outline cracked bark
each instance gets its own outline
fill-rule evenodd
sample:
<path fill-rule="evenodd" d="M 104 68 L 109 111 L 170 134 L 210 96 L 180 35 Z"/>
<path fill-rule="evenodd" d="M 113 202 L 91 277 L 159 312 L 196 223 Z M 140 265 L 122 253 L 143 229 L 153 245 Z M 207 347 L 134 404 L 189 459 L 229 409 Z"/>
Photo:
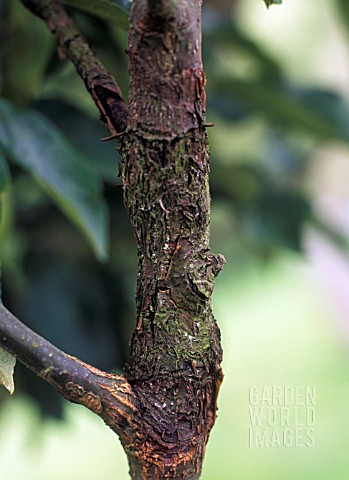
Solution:
<path fill-rule="evenodd" d="M 219 387 L 222 380 L 220 334 L 212 312 L 211 298 L 215 278 L 224 264 L 224 258 L 211 252 L 209 245 L 210 204 L 209 185 L 209 153 L 205 127 L 205 81 L 201 59 L 201 0 L 134 0 L 131 8 L 128 53 L 130 61 L 130 88 L 128 117 L 124 107 L 106 112 L 108 124 L 119 134 L 119 148 L 122 160 L 120 173 L 123 184 L 124 202 L 130 216 L 138 249 L 138 266 L 136 300 L 137 310 L 136 327 L 132 337 L 130 361 L 124 377 L 107 374 L 61 352 L 29 330 L 2 307 L 0 311 L 0 345 L 14 355 L 52 385 L 68 400 L 84 405 L 100 416 L 119 436 L 129 459 L 130 471 L 132 479 L 199 479 L 206 443 L 216 417 L 216 403 Z M 57 2 L 46 0 L 24 0 L 25 4 L 35 13 L 43 18 L 58 38 L 60 47 L 67 53 L 72 43 L 64 40 L 70 25 Z M 89 88 L 90 71 L 76 67 Z M 74 36 L 85 46 L 81 51 L 89 52 L 82 38 Z M 87 56 L 91 65 L 97 64 L 88 52 Z M 108 87 L 102 100 L 108 104 Z M 128 121 L 120 128 L 120 118 Z M 57 22 L 57 14 L 66 20 Z M 90 88 L 91 95 L 96 94 L 96 88 Z M 118 89 L 118 100 L 123 97 Z M 112 103 L 116 97 L 110 94 Z"/>
<path fill-rule="evenodd" d="M 146 1 L 135 1 L 132 9 L 128 52 L 130 59 L 129 123 L 127 132 L 121 143 L 122 171 L 125 204 L 129 212 L 137 243 L 139 259 L 136 296 L 137 308 L 137 325 L 131 341 L 131 360 L 127 370 L 127 377 L 138 399 L 146 429 L 129 453 L 132 478 L 199 478 L 205 446 L 216 415 L 216 399 L 222 376 L 220 368 L 221 354 L 219 331 L 212 313 L 211 297 L 215 278 L 225 262 L 222 256 L 212 254 L 209 248 L 210 199 L 208 186 L 209 154 L 205 128 L 205 114 L 204 77 L 201 60 L 201 2 L 180 0 L 164 14 L 156 18 Z"/>

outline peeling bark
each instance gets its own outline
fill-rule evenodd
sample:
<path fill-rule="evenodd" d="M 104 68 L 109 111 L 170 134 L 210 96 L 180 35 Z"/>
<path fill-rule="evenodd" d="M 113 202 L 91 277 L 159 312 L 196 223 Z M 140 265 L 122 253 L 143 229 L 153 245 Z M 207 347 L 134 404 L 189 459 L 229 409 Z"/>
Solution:
<path fill-rule="evenodd" d="M 135 480 L 186 479 L 196 480 L 200 476 L 206 443 L 216 417 L 216 401 L 223 375 L 220 367 L 222 356 L 219 329 L 213 316 L 211 298 L 215 279 L 225 262 L 223 257 L 212 253 L 209 246 L 210 205 L 209 182 L 209 152 L 205 126 L 205 80 L 201 59 L 201 0 L 132 0 L 128 52 L 130 60 L 130 82 L 129 111 L 125 106 L 117 83 L 104 69 L 56 0 L 22 0 L 34 13 L 44 19 L 58 39 L 59 45 L 73 62 L 109 126 L 111 133 L 118 136 L 122 162 L 120 172 L 123 184 L 124 202 L 130 216 L 138 249 L 138 266 L 136 300 L 137 312 L 136 326 L 131 341 L 131 353 L 125 376 L 110 375 L 62 352 L 32 331 L 0 305 L 0 345 L 48 382 L 68 400 L 84 405 L 102 418 L 119 436 L 129 460 L 131 478 Z"/>
<path fill-rule="evenodd" d="M 129 41 L 130 75 L 129 124 L 120 149 L 123 161 L 121 174 L 124 187 L 124 199 L 134 228 L 139 258 L 136 296 L 137 310 L 137 325 L 131 341 L 131 360 L 127 370 L 127 377 L 137 397 L 142 415 L 138 439 L 127 448 L 133 478 L 199 478 L 205 446 L 216 415 L 216 399 L 222 376 L 220 365 L 222 355 L 219 330 L 212 314 L 211 296 L 215 278 L 223 266 L 224 258 L 211 252 L 209 245 L 210 198 L 208 185 L 209 165 L 209 154 L 205 127 L 205 112 L 204 77 L 201 60 L 200 2 L 181 0 L 161 18 L 154 16 L 145 0 L 133 1 Z"/>

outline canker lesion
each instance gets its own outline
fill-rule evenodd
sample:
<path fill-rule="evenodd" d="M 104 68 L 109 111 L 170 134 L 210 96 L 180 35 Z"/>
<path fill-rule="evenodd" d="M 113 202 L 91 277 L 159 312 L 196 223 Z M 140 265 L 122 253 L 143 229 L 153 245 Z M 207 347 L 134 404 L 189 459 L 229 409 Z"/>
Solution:
<path fill-rule="evenodd" d="M 85 394 L 86 392 L 83 387 L 79 385 L 72 382 L 68 382 L 65 387 L 68 392 L 69 392 L 73 395 L 79 398 Z"/>
<path fill-rule="evenodd" d="M 76 401 L 88 408 L 95 413 L 98 414 L 102 412 L 103 408 L 100 396 L 90 391 L 87 391 L 81 386 L 72 382 L 68 382 L 65 387 L 68 392 L 72 395 L 76 397 Z"/>
<path fill-rule="evenodd" d="M 101 398 L 97 395 L 92 392 L 88 392 L 80 398 L 79 402 L 83 405 L 88 408 L 92 411 L 97 414 L 101 413 L 103 409 Z"/>

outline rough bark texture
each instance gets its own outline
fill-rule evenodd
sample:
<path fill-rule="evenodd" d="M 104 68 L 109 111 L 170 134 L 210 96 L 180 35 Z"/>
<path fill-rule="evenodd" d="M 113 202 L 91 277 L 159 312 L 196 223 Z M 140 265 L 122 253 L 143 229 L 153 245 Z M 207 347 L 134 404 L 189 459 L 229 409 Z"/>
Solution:
<path fill-rule="evenodd" d="M 130 70 L 131 79 L 128 129 L 122 143 L 122 174 L 125 204 L 129 212 L 137 243 L 139 261 L 137 283 L 137 325 L 131 341 L 131 361 L 127 371 L 127 377 L 138 399 L 142 415 L 142 420 L 136 441 L 126 447 L 130 461 L 132 479 L 177 478 L 198 478 L 209 432 L 215 420 L 217 395 L 222 376 L 220 368 L 221 357 L 220 334 L 212 313 L 211 300 L 215 277 L 224 265 L 224 257 L 211 254 L 209 247 L 210 198 L 208 185 L 209 155 L 204 123 L 205 119 L 204 78 L 201 61 L 200 1 L 179 0 L 158 18 L 153 16 L 145 0 L 133 2 L 129 42 Z"/>
<path fill-rule="evenodd" d="M 119 87 L 112 76 L 107 72 L 90 47 L 80 33 L 72 20 L 68 16 L 58 0 L 22 0 L 22 3 L 36 15 L 44 20 L 51 31 L 56 37 L 58 42 L 57 48 L 61 58 L 68 57 L 74 65 L 78 73 L 83 80 L 87 89 L 97 106 L 100 112 L 102 121 L 108 124 L 108 127 L 112 137 L 117 136 L 126 129 L 127 121 L 127 109 Z"/>
<path fill-rule="evenodd" d="M 119 436 L 129 459 L 131 477 L 135 480 L 199 479 L 206 443 L 215 420 L 217 394 L 222 380 L 220 334 L 212 312 L 211 298 L 215 278 L 223 266 L 224 258 L 211 252 L 209 245 L 210 204 L 209 185 L 209 154 L 205 126 L 205 81 L 201 60 L 201 0 L 133 0 L 131 14 L 128 52 L 130 60 L 130 91 L 128 112 L 116 82 L 105 70 L 56 0 L 23 0 L 24 4 L 44 20 L 58 39 L 59 46 L 73 62 L 109 126 L 111 133 L 120 139 L 121 167 L 125 205 L 129 212 L 138 248 L 137 305 L 136 327 L 131 342 L 131 354 L 125 377 L 107 374 L 63 353 L 12 316 L 4 307 L 0 306 L 0 345 L 51 384 L 67 399 L 85 406 L 100 416 Z"/>

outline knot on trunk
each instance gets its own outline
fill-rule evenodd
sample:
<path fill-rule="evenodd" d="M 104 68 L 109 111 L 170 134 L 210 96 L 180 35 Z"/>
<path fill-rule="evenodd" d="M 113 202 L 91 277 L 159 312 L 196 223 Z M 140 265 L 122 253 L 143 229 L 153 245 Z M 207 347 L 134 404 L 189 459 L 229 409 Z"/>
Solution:
<path fill-rule="evenodd" d="M 209 298 L 212 294 L 214 287 L 214 279 L 222 269 L 225 263 L 225 259 L 223 255 L 215 255 L 209 250 L 204 250 L 193 256 L 188 266 L 187 272 L 189 279 L 192 284 L 195 291 L 200 295 Z"/>

